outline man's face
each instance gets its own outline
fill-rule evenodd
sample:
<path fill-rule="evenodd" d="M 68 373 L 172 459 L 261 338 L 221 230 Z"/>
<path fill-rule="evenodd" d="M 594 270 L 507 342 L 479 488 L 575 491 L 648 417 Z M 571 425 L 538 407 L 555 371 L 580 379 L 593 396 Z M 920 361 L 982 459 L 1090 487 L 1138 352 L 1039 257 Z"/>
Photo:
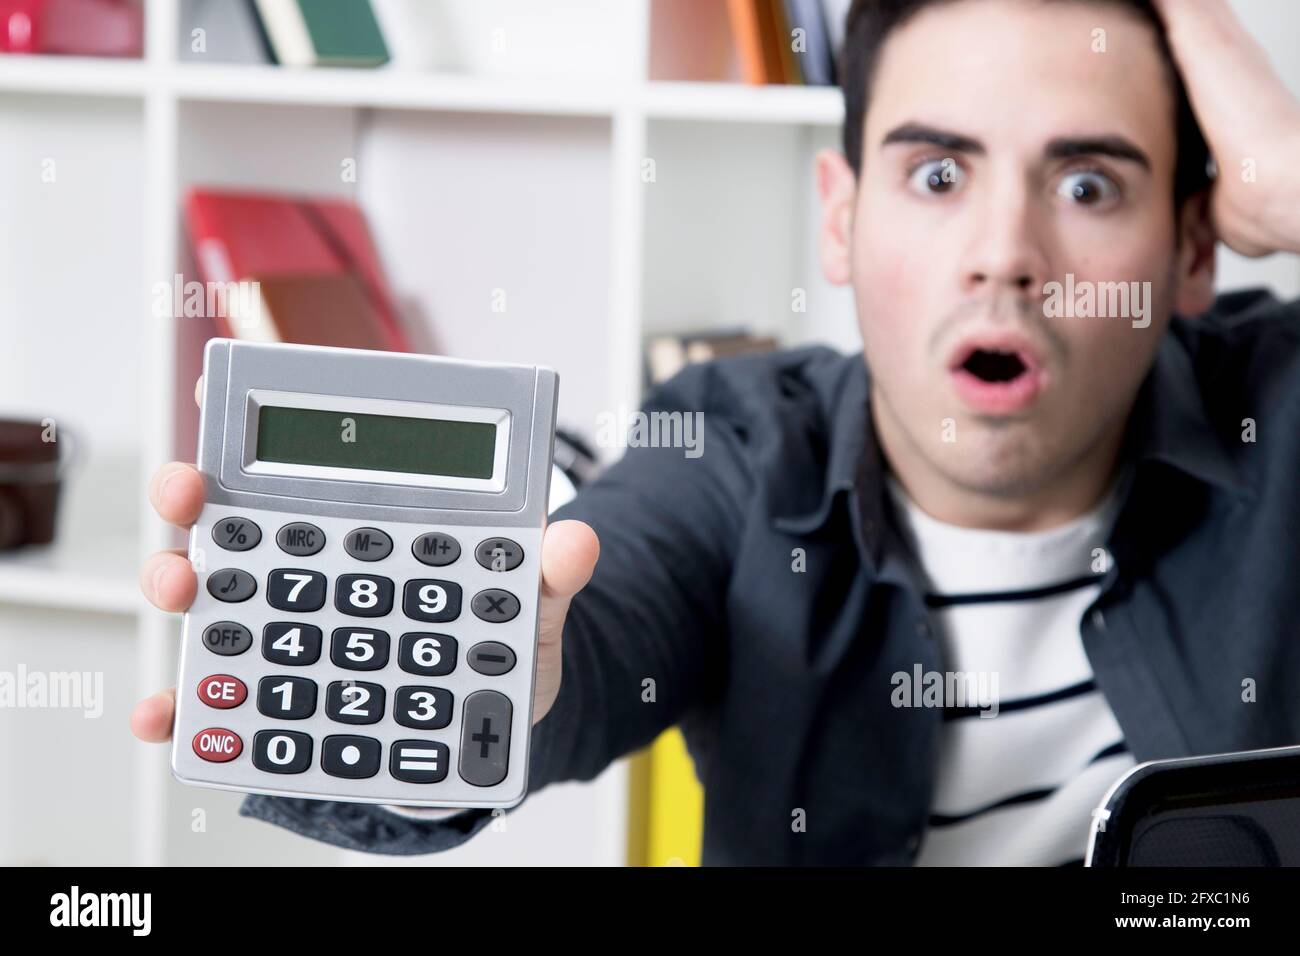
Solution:
<path fill-rule="evenodd" d="M 1150 26 L 1109 4 L 965 0 L 926 8 L 891 34 L 880 53 L 866 117 L 861 174 L 853 204 L 849 263 L 882 442 L 902 448 L 954 486 L 983 495 L 1016 496 L 1042 491 L 1117 439 L 1179 296 L 1180 269 L 1172 193 L 1176 151 L 1173 90 Z M 1115 282 L 1135 293 L 1122 316 L 1049 315 L 1049 308 L 1088 309 L 1079 293 L 1097 283 L 1097 313 L 1122 304 Z M 1055 302 L 1043 291 L 1051 281 L 1063 284 Z"/>

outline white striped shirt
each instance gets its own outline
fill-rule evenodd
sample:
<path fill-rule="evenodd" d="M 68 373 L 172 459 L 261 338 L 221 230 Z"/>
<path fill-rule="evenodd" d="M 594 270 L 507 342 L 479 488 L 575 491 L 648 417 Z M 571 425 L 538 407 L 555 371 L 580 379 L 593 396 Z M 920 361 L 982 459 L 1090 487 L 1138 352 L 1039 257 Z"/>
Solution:
<path fill-rule="evenodd" d="M 1093 810 L 1110 784 L 1135 764 L 1110 707 L 1097 686 L 1081 640 L 1080 621 L 1100 592 L 1100 569 L 1110 557 L 1103 549 L 1117 506 L 1114 488 L 1097 508 L 1069 523 L 1043 532 L 1015 533 L 964 528 L 939 522 L 919 509 L 892 479 L 888 484 L 904 529 L 925 572 L 946 671 L 979 676 L 997 704 L 969 695 L 966 708 L 946 706 L 940 739 L 937 786 L 917 865 L 1063 865 L 1083 862 Z"/>

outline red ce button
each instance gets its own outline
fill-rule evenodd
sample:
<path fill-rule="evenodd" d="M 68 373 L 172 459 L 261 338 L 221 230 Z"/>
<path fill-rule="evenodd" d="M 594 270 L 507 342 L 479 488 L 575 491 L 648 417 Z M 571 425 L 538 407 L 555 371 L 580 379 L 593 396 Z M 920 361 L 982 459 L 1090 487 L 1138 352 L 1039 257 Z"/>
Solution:
<path fill-rule="evenodd" d="M 199 699 L 211 707 L 222 709 L 228 709 L 236 707 L 243 703 L 247 697 L 247 686 L 239 679 L 230 675 L 218 674 L 207 677 L 200 681 L 198 688 Z"/>
<path fill-rule="evenodd" d="M 232 731 L 221 728 L 210 728 L 201 731 L 193 737 L 192 747 L 197 756 L 209 762 L 227 762 L 236 758 L 242 751 L 242 739 Z"/>

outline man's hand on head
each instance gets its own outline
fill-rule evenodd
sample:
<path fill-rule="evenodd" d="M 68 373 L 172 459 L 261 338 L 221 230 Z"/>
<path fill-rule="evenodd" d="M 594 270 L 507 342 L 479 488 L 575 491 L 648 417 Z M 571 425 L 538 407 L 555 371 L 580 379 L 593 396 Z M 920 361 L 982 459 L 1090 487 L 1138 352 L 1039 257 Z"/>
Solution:
<path fill-rule="evenodd" d="M 1219 238 L 1236 251 L 1250 257 L 1281 251 L 1300 253 L 1300 104 L 1271 66 L 1266 55 L 1238 19 L 1226 0 L 1153 0 L 1164 21 L 1171 48 L 1218 169 L 1211 209 Z"/>

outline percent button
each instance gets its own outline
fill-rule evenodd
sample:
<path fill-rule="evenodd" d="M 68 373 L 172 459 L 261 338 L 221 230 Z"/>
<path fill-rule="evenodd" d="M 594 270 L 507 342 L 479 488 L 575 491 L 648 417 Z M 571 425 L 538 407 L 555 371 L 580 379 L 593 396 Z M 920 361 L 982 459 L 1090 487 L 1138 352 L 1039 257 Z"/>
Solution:
<path fill-rule="evenodd" d="M 213 539 L 222 549 L 239 552 L 247 551 L 257 546 L 261 539 L 261 531 L 259 526 L 251 520 L 240 517 L 227 517 L 215 523 L 212 529 Z"/>

